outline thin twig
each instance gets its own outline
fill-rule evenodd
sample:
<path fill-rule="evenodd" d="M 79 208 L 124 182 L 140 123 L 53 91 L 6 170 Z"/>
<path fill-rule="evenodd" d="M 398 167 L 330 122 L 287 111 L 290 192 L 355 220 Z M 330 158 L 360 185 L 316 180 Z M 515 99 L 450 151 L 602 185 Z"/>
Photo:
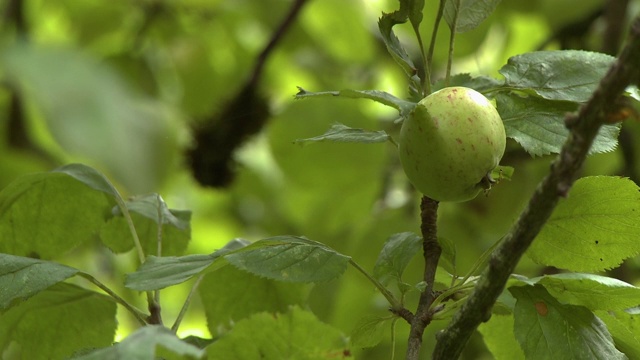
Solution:
<path fill-rule="evenodd" d="M 170 329 L 175 333 L 178 329 L 182 321 L 191 302 L 192 298 L 199 286 L 205 274 L 202 274 L 197 278 L 188 295 L 174 323 Z"/>
<path fill-rule="evenodd" d="M 560 197 L 567 195 L 585 159 L 589 149 L 607 113 L 611 111 L 616 98 L 621 95 L 627 86 L 640 78 L 640 16 L 632 24 L 630 40 L 615 63 L 611 67 L 588 102 L 581 107 L 577 116 L 567 117 L 567 125 L 570 130 L 570 134 L 559 155 L 552 165 L 550 174 L 541 182 L 530 200 L 528 205 L 501 244 L 494 252 L 487 267 L 468 300 L 454 316 L 453 320 L 437 337 L 437 342 L 432 359 L 457 359 L 469 338 L 481 322 L 487 321 L 491 316 L 491 310 L 497 298 L 504 289 L 505 284 L 516 265 L 550 216 Z"/>
<path fill-rule="evenodd" d="M 444 11 L 446 0 L 440 0 L 439 6 L 436 17 L 433 30 L 427 57 L 425 70 L 425 74 L 426 82 L 423 87 L 427 90 L 425 95 L 429 95 L 431 92 L 431 78 L 433 59 L 434 49 L 435 51 L 436 37 L 440 22 L 442 18 Z"/>
<path fill-rule="evenodd" d="M 407 360 L 418 360 L 420 357 L 420 353 L 424 331 L 426 327 L 431 321 L 432 313 L 430 309 L 436 295 L 433 290 L 433 286 L 438 263 L 441 252 L 441 248 L 437 240 L 437 218 L 438 202 L 423 195 L 421 202 L 421 230 L 423 238 L 423 254 L 425 261 L 425 265 L 423 277 L 426 286 L 420 297 L 418 306 L 414 317 L 411 322 L 411 327 L 408 342 L 408 347 L 406 357 Z"/>

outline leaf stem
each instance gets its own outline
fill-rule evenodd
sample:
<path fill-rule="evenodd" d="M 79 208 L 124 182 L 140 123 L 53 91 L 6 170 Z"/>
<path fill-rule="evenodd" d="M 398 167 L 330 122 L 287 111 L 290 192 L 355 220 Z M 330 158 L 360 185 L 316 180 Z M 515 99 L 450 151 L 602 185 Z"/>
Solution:
<path fill-rule="evenodd" d="M 587 102 L 580 109 L 577 114 L 571 115 L 565 120 L 570 133 L 559 155 L 551 165 L 550 173 L 542 180 L 515 224 L 493 252 L 490 261 L 469 297 L 444 330 L 437 335 L 437 343 L 433 353 L 432 359 L 457 359 L 471 336 L 481 322 L 486 321 L 490 318 L 492 308 L 520 259 L 549 218 L 560 198 L 567 195 L 583 164 L 594 139 L 609 113 L 613 111 L 616 98 L 622 94 L 628 85 L 640 79 L 640 68 L 636 65 L 640 55 L 640 17 L 636 17 L 631 26 L 629 41 Z"/>
<path fill-rule="evenodd" d="M 454 14 L 453 22 L 451 25 L 450 37 L 449 46 L 449 51 L 447 65 L 445 81 L 445 86 L 448 87 L 450 83 L 450 76 L 454 53 L 455 38 L 458 18 L 460 6 L 460 0 L 453 0 L 456 8 Z"/>
<path fill-rule="evenodd" d="M 444 11 L 445 4 L 447 0 L 440 0 L 439 6 L 435 20 L 434 26 L 431 37 L 430 44 L 426 60 L 425 75 L 426 81 L 425 88 L 426 94 L 424 95 L 429 95 L 431 92 L 431 75 L 433 62 L 433 58 L 438 30 Z"/>
<path fill-rule="evenodd" d="M 184 317 L 192 299 L 192 298 L 200 284 L 205 274 L 201 274 L 196 280 L 189 293 L 174 323 L 170 329 L 175 333 L 179 327 Z"/>
<path fill-rule="evenodd" d="M 114 299 L 117 303 L 121 305 L 131 313 L 141 325 L 146 325 L 147 323 L 145 319 L 148 316 L 130 304 L 101 282 L 91 275 L 83 272 L 79 272 L 78 275 L 82 277 L 98 287 Z"/>
<path fill-rule="evenodd" d="M 381 293 L 387 300 L 391 306 L 393 310 L 402 309 L 403 306 L 388 289 L 372 276 L 358 264 L 350 258 L 349 262 L 352 266 L 365 276 Z"/>

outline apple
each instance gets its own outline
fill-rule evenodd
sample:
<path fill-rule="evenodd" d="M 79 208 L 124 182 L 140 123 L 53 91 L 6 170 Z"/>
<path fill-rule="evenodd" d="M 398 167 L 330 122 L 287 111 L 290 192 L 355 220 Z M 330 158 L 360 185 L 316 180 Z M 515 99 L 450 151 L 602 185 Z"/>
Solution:
<path fill-rule="evenodd" d="M 461 202 L 475 198 L 481 190 L 489 188 L 494 181 L 490 176 L 491 171 L 498 165 L 505 151 L 506 137 L 502 120 L 492 103 L 484 96 L 473 89 L 462 87 L 448 87 L 433 93 L 421 100 L 403 122 L 399 139 L 399 156 L 405 173 L 414 187 L 425 195 L 437 201 Z"/>

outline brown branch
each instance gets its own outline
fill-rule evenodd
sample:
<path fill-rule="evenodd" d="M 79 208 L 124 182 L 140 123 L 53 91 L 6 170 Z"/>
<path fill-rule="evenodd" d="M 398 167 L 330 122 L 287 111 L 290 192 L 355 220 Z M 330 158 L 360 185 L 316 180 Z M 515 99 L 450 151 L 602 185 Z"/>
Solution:
<path fill-rule="evenodd" d="M 629 42 L 603 79 L 589 101 L 580 109 L 578 115 L 566 119 L 570 134 L 559 155 L 552 165 L 549 175 L 539 184 L 528 205 L 501 244 L 493 253 L 487 268 L 467 301 L 456 314 L 446 329 L 438 334 L 436 347 L 433 354 L 433 359 L 457 359 L 469 338 L 481 322 L 487 321 L 490 317 L 493 305 L 505 286 L 506 282 L 519 260 L 550 216 L 560 197 L 566 196 L 607 113 L 611 111 L 611 106 L 629 84 L 640 79 L 640 17 L 633 22 Z"/>
<path fill-rule="evenodd" d="M 423 278 L 426 286 L 420 297 L 418 306 L 415 314 L 410 323 L 411 327 L 408 342 L 408 347 L 406 357 L 407 360 L 416 360 L 420 358 L 420 352 L 424 331 L 431 321 L 433 313 L 429 310 L 436 296 L 433 290 L 433 286 L 438 263 L 441 252 L 441 248 L 437 240 L 437 218 L 438 202 L 423 195 L 421 202 L 421 229 L 423 240 L 423 254 L 425 261 L 425 266 Z"/>

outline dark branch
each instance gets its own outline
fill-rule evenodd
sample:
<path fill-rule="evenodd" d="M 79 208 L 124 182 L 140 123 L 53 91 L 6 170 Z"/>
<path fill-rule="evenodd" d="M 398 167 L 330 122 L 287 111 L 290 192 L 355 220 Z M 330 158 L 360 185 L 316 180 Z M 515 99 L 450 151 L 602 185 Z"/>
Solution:
<path fill-rule="evenodd" d="M 446 329 L 438 334 L 436 347 L 433 354 L 433 359 L 457 359 L 469 338 L 481 322 L 487 321 L 490 317 L 493 305 L 504 288 L 506 282 L 519 260 L 550 216 L 560 197 L 566 196 L 607 113 L 611 111 L 612 106 L 628 85 L 640 79 L 640 18 L 637 18 L 632 25 L 629 42 L 603 79 L 589 101 L 580 109 L 578 114 L 567 119 L 567 124 L 570 129 L 570 134 L 559 155 L 552 165 L 550 173 L 539 185 L 526 208 L 498 248 L 494 251 L 487 267 L 468 300 L 454 317 Z"/>
<path fill-rule="evenodd" d="M 439 259 L 441 252 L 441 248 L 437 240 L 437 218 L 438 202 L 423 195 L 421 202 L 421 229 L 423 240 L 423 253 L 425 261 L 425 266 L 423 278 L 426 286 L 420 297 L 417 310 L 410 323 L 411 327 L 408 342 L 408 346 L 406 359 L 419 359 L 422 342 L 423 334 L 426 327 L 431 321 L 433 314 L 430 310 L 431 305 L 435 299 L 436 295 L 433 290 L 433 286 Z"/>

